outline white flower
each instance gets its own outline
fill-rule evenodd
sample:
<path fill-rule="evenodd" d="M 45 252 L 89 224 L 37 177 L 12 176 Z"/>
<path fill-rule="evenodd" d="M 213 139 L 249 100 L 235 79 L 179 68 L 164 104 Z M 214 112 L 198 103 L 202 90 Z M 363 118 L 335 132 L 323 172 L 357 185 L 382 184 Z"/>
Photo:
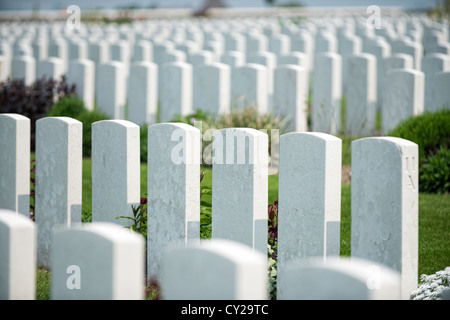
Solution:
<path fill-rule="evenodd" d="M 416 300 L 433 300 L 442 299 L 443 295 L 448 293 L 450 289 L 450 267 L 447 267 L 443 270 L 439 271 L 432 275 L 428 275 L 422 274 L 420 278 L 421 283 L 418 288 L 411 293 L 411 299 Z"/>

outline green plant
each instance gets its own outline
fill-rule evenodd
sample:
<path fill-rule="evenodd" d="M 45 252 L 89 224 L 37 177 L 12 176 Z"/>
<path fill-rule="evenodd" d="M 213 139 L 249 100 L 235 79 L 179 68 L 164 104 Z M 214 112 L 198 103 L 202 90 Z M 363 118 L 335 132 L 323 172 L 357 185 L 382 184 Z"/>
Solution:
<path fill-rule="evenodd" d="M 77 118 L 80 114 L 87 111 L 83 101 L 73 94 L 71 94 L 59 100 L 53 105 L 47 115 L 47 116 L 51 117 L 64 116 L 73 118 Z"/>
<path fill-rule="evenodd" d="M 86 110 L 75 117 L 75 118 L 83 123 L 83 157 L 91 157 L 92 139 L 91 141 L 92 133 L 92 124 L 95 122 L 109 119 L 109 117 L 101 111 L 97 110 L 90 111 Z"/>
<path fill-rule="evenodd" d="M 205 239 L 211 238 L 212 224 L 212 200 L 211 202 L 212 191 L 211 187 L 207 185 L 201 185 L 200 211 L 200 238 Z M 202 182 L 206 171 L 202 171 L 200 179 L 200 182 Z"/>
<path fill-rule="evenodd" d="M 284 133 L 288 123 L 287 119 L 270 113 L 260 114 L 256 108 L 246 107 L 241 109 L 233 108 L 228 114 L 214 115 L 199 109 L 192 113 L 184 116 L 176 115 L 173 121 L 185 123 L 198 127 L 201 131 L 203 156 L 203 164 L 208 167 L 211 162 L 211 152 L 207 153 L 207 148 L 212 142 L 212 131 L 227 128 L 251 128 L 262 131 L 268 134 L 268 151 L 271 155 L 272 136 L 278 136 Z"/>
<path fill-rule="evenodd" d="M 138 206 L 132 205 L 132 208 L 133 216 L 120 216 L 115 218 L 118 219 L 127 219 L 132 220 L 133 223 L 130 227 L 130 229 L 139 233 L 145 238 L 143 239 L 147 239 L 147 198 L 145 197 L 141 197 L 140 203 Z"/>
<path fill-rule="evenodd" d="M 446 193 L 450 192 L 450 149 L 448 149 L 441 147 L 437 153 L 433 155 L 427 157 L 423 162 L 420 168 L 419 177 L 419 192 L 438 193 Z"/>
<path fill-rule="evenodd" d="M 387 134 L 390 136 L 399 137 L 416 143 L 419 147 L 419 158 L 421 162 L 429 156 L 437 153 L 441 147 L 450 148 L 450 109 L 444 109 L 436 112 L 426 112 L 421 115 L 411 117 L 402 122 L 395 128 Z"/>
<path fill-rule="evenodd" d="M 140 131 L 140 162 L 142 163 L 146 163 L 148 158 L 148 126 L 149 125 L 145 124 L 141 126 Z"/>
<path fill-rule="evenodd" d="M 82 122 L 83 124 L 83 157 L 91 157 L 91 127 L 93 123 L 99 121 L 103 120 L 107 120 L 110 118 L 108 116 L 99 110 L 93 110 L 91 111 L 87 109 L 83 101 L 76 96 L 72 94 L 62 98 L 56 103 L 52 106 L 47 116 L 65 116 L 73 118 Z"/>
<path fill-rule="evenodd" d="M 16 113 L 30 118 L 30 143 L 31 151 L 35 151 L 35 122 L 41 118 L 46 116 L 53 104 L 68 95 L 72 95 L 75 90 L 75 85 L 68 85 L 64 76 L 60 80 L 43 77 L 36 80 L 32 85 L 26 85 L 23 79 L 15 79 L 0 83 L 0 113 Z"/>
<path fill-rule="evenodd" d="M 268 266 L 269 288 L 269 295 L 271 299 L 276 299 L 277 285 L 277 249 L 278 227 L 278 199 L 273 204 L 268 206 Z"/>

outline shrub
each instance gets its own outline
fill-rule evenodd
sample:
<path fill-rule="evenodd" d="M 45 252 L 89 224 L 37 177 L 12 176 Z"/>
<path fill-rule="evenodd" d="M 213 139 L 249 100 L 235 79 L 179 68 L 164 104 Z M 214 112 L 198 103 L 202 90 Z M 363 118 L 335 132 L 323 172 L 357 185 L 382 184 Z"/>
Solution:
<path fill-rule="evenodd" d="M 437 272 L 435 274 L 429 275 L 422 274 L 420 277 L 420 283 L 418 288 L 412 292 L 411 297 L 412 300 L 439 300 L 443 299 L 446 300 L 450 298 L 450 267 L 446 267 L 445 269 Z"/>
<path fill-rule="evenodd" d="M 16 113 L 30 118 L 31 150 L 35 151 L 35 122 L 41 118 L 47 116 L 53 104 L 62 98 L 75 92 L 75 86 L 66 84 L 66 79 L 64 76 L 59 80 L 43 77 L 37 80 L 31 85 L 27 86 L 23 79 L 15 79 L 0 83 L 0 113 Z"/>
<path fill-rule="evenodd" d="M 52 117 L 64 116 L 73 118 L 77 118 L 82 113 L 87 111 L 83 101 L 74 95 L 70 95 L 63 98 L 54 104 L 48 112 L 47 116 Z"/>
<path fill-rule="evenodd" d="M 268 134 L 269 144 L 268 152 L 271 153 L 271 142 L 272 134 L 271 130 L 276 129 L 280 135 L 284 133 L 288 122 L 287 120 L 272 113 L 268 113 L 262 114 L 258 113 L 257 109 L 250 107 L 245 107 L 247 108 L 237 109 L 233 108 L 229 113 L 220 115 L 213 115 L 207 112 L 197 109 L 194 113 L 183 116 L 177 115 L 174 119 L 175 122 L 181 122 L 196 126 L 198 126 L 201 122 L 202 146 L 203 151 L 212 141 L 212 137 L 207 136 L 206 132 L 211 129 L 238 128 L 252 128 L 258 130 L 264 130 L 264 132 Z M 203 154 L 204 158 L 203 164 L 206 166 L 211 163 L 210 154 Z"/>
<path fill-rule="evenodd" d="M 91 157 L 91 127 L 93 122 L 110 119 L 109 117 L 99 110 L 95 110 L 91 111 L 86 108 L 84 102 L 75 95 L 71 95 L 64 97 L 54 104 L 50 110 L 47 116 L 65 116 L 73 118 L 83 123 L 83 157 Z"/>
<path fill-rule="evenodd" d="M 427 112 L 421 115 L 411 117 L 402 122 L 393 130 L 388 135 L 403 138 L 409 140 L 418 144 L 419 154 L 419 192 L 440 193 L 449 192 L 450 188 L 450 175 L 449 171 L 450 165 L 450 109 L 444 109 L 436 112 Z"/>
<path fill-rule="evenodd" d="M 403 138 L 414 142 L 419 145 L 419 158 L 421 162 L 429 156 L 437 153 L 441 147 L 449 149 L 450 147 L 450 109 L 444 109 L 436 112 L 426 112 L 421 115 L 410 117 L 401 123 L 387 135 L 391 136 Z"/>
<path fill-rule="evenodd" d="M 420 169 L 419 182 L 420 180 L 419 189 L 421 192 L 436 193 L 446 193 L 450 192 L 450 149 L 448 149 L 441 147 L 437 153 L 426 158 L 421 165 Z"/>

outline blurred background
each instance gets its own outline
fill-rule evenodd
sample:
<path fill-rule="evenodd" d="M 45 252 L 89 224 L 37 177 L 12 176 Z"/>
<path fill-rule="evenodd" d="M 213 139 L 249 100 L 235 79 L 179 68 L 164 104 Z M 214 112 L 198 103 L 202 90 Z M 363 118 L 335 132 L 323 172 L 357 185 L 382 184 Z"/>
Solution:
<path fill-rule="evenodd" d="M 106 1 L 100 0 L 0 0 L 0 10 L 57 10 L 66 8 L 71 5 L 77 5 L 82 9 L 140 9 L 163 8 L 186 8 L 199 9 L 206 5 L 207 0 L 110 0 Z M 436 0 L 335 0 L 235 0 L 219 0 L 217 1 L 209 1 L 217 5 L 220 4 L 226 7 L 233 8 L 267 8 L 279 6 L 331 7 L 339 7 L 344 6 L 348 7 L 377 5 L 381 7 L 386 6 L 392 6 L 399 7 L 410 10 L 419 9 L 426 9 L 432 7 L 436 4 Z"/>

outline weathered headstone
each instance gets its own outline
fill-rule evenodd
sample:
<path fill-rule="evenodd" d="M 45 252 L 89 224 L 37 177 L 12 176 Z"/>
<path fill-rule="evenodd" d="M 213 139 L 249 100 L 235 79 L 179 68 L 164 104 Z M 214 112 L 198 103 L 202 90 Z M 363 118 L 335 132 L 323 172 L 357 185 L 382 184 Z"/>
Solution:
<path fill-rule="evenodd" d="M 33 56 L 21 55 L 23 56 L 14 56 L 11 62 L 11 79 L 23 79 L 26 86 L 30 86 L 36 79 L 36 62 Z"/>
<path fill-rule="evenodd" d="M 232 241 L 216 239 L 185 247 L 177 247 L 168 249 L 164 254 L 162 280 L 163 299 L 214 300 L 219 299 L 240 300 L 244 299 L 255 300 L 262 300 L 267 299 L 267 269 L 266 257 L 262 253 L 255 251 L 250 247 Z"/>
<path fill-rule="evenodd" d="M 278 220 L 278 288 L 283 289 L 289 283 L 285 281 L 285 268 L 295 260 L 314 256 L 318 256 L 324 259 L 330 256 L 339 256 L 340 248 L 341 162 L 341 153 L 342 143 L 340 139 L 325 133 L 305 132 L 284 134 L 280 138 L 279 195 Z"/>
<path fill-rule="evenodd" d="M 259 64 L 265 66 L 266 68 L 267 91 L 268 97 L 268 109 L 271 110 L 272 108 L 272 102 L 274 86 L 274 71 L 277 65 L 277 56 L 275 53 L 268 51 L 264 52 L 254 52 L 247 56 L 247 63 L 252 64 Z"/>
<path fill-rule="evenodd" d="M 358 54 L 362 52 L 362 42 L 361 38 L 352 34 L 344 33 L 339 36 L 338 43 L 338 52 L 342 58 L 342 92 L 344 95 L 347 91 L 348 67 L 348 58 L 353 55 Z"/>
<path fill-rule="evenodd" d="M 0 208 L 10 210 L 21 214 L 28 217 L 30 213 L 30 119 L 22 115 L 4 113 L 0 115 L 0 151 Z"/>
<path fill-rule="evenodd" d="M 139 234 L 112 223 L 93 222 L 93 223 L 72 226 L 71 228 L 55 230 L 52 246 L 51 279 L 51 300 L 139 300 L 144 298 L 145 254 L 145 243 L 143 237 Z"/>
<path fill-rule="evenodd" d="M 49 78 L 51 78 L 55 80 L 60 80 L 61 76 L 65 73 L 64 69 L 63 60 L 59 58 L 55 57 L 50 57 L 42 60 L 37 61 L 36 75 L 36 79 L 40 79 L 44 77 L 48 79 Z"/>
<path fill-rule="evenodd" d="M 119 61 L 112 61 L 99 65 L 97 70 L 98 74 L 95 86 L 96 90 L 97 107 L 112 119 L 124 119 L 126 96 L 126 82 L 125 65 Z"/>
<path fill-rule="evenodd" d="M 32 300 L 35 298 L 36 278 L 36 238 L 35 225 L 29 218 L 10 210 L 0 209 L 0 255 L 2 258 L 0 260 L 0 300 Z"/>
<path fill-rule="evenodd" d="M 128 96 L 128 120 L 140 125 L 147 124 L 152 124 L 156 122 L 157 107 L 158 101 L 158 67 L 155 63 L 147 61 L 136 61 L 131 63 L 127 98 Z"/>
<path fill-rule="evenodd" d="M 192 126 L 181 123 L 163 123 L 148 126 L 148 241 L 151 245 L 147 247 L 147 279 L 159 275 L 162 252 L 168 244 L 180 244 L 184 245 L 189 242 L 199 242 L 200 231 L 200 130 Z"/>
<path fill-rule="evenodd" d="M 346 133 L 352 136 L 369 136 L 375 133 L 377 93 L 377 59 L 374 55 L 366 53 L 350 56 L 347 61 L 348 62 L 347 71 L 348 71 L 346 101 Z"/>
<path fill-rule="evenodd" d="M 230 128 L 214 131 L 213 136 L 212 213 L 212 239 L 228 239 L 242 243 L 264 253 L 267 251 L 267 234 L 268 230 L 267 217 L 268 189 L 268 135 L 255 129 L 243 128 Z"/>
<path fill-rule="evenodd" d="M 436 86 L 439 86 L 439 83 L 435 83 L 435 77 L 438 72 L 443 72 L 450 71 L 450 56 L 445 54 L 437 53 L 432 53 L 424 56 L 422 60 L 422 70 L 425 76 L 425 90 L 424 107 L 424 111 L 437 111 L 438 105 L 433 98 L 438 94 Z M 450 91 L 445 89 L 442 91 Z"/>
<path fill-rule="evenodd" d="M 308 73 L 305 67 L 294 65 L 281 65 L 275 69 L 274 84 L 274 93 L 273 102 L 274 112 L 286 119 L 290 119 L 286 128 L 287 132 L 292 131 L 307 131 L 307 110 L 308 80 Z"/>
<path fill-rule="evenodd" d="M 75 94 L 83 101 L 85 105 L 88 110 L 94 110 L 95 92 L 95 64 L 93 61 L 86 59 L 75 59 L 70 61 L 67 74 L 67 81 L 70 85 L 75 84 Z"/>
<path fill-rule="evenodd" d="M 411 116 L 421 114 L 424 108 L 424 73 L 420 71 L 412 69 L 393 69 L 387 73 L 385 100 L 382 107 L 382 129 L 385 134 L 394 128 L 397 124 Z"/>
<path fill-rule="evenodd" d="M 435 111 L 443 109 L 450 109 L 450 72 L 448 71 L 446 72 L 440 72 L 436 73 L 435 78 L 435 94 L 434 103 L 436 107 Z"/>
<path fill-rule="evenodd" d="M 214 115 L 228 113 L 230 109 L 231 85 L 231 69 L 228 65 L 221 63 L 204 64 L 197 67 L 194 78 L 193 107 L 195 109 L 200 109 L 208 112 Z"/>
<path fill-rule="evenodd" d="M 133 217 L 132 206 L 138 206 L 140 202 L 140 128 L 137 124 L 123 120 L 105 120 L 92 123 L 92 221 L 111 222 L 115 222 L 125 226 L 130 226 L 132 221 L 125 218 L 116 220 L 121 216 Z"/>
<path fill-rule="evenodd" d="M 254 63 L 248 63 L 235 69 L 232 75 L 231 95 L 232 99 L 231 103 L 233 107 L 240 109 L 246 107 L 252 107 L 257 109 L 260 113 L 264 113 L 268 111 L 268 97 L 267 67 Z"/>
<path fill-rule="evenodd" d="M 160 67 L 162 80 L 159 84 L 160 90 L 160 108 L 161 122 L 166 122 L 173 121 L 176 115 L 184 115 L 189 114 L 192 110 L 193 97 L 192 96 L 193 92 L 192 88 L 193 72 L 192 65 L 184 62 L 175 62 L 164 64 Z"/>
<path fill-rule="evenodd" d="M 137 61 L 141 61 L 152 62 L 153 60 L 153 46 L 151 42 L 147 40 L 140 40 L 135 43 L 133 52 L 132 61 L 136 62 Z M 130 71 L 130 76 L 132 73 L 130 69 Z"/>
<path fill-rule="evenodd" d="M 352 143 L 352 158 L 351 233 L 351 249 L 352 257 L 357 257 L 377 262 L 394 269 L 401 273 L 401 299 L 408 299 L 411 292 L 416 289 L 418 276 L 418 146 L 414 143 L 404 139 L 388 137 L 358 139 Z"/>
<path fill-rule="evenodd" d="M 50 267 L 51 238 L 54 226 L 62 225 L 69 226 L 73 223 L 81 221 L 82 192 L 82 122 L 66 117 L 46 117 L 36 121 L 36 167 L 35 180 L 35 220 L 38 231 L 37 244 L 37 260 L 38 266 Z"/>
<path fill-rule="evenodd" d="M 56 57 L 62 59 L 63 63 L 64 72 L 68 71 L 67 70 L 68 64 L 68 47 L 67 42 L 63 37 L 59 35 L 52 36 L 48 44 L 48 57 Z"/>
<path fill-rule="evenodd" d="M 340 126 L 340 108 L 342 92 L 341 80 L 342 66 L 342 59 L 340 55 L 336 53 L 321 53 L 315 57 L 315 65 L 313 81 L 313 94 L 312 103 L 313 103 L 311 120 L 312 124 L 312 131 L 335 134 L 339 132 Z"/>

